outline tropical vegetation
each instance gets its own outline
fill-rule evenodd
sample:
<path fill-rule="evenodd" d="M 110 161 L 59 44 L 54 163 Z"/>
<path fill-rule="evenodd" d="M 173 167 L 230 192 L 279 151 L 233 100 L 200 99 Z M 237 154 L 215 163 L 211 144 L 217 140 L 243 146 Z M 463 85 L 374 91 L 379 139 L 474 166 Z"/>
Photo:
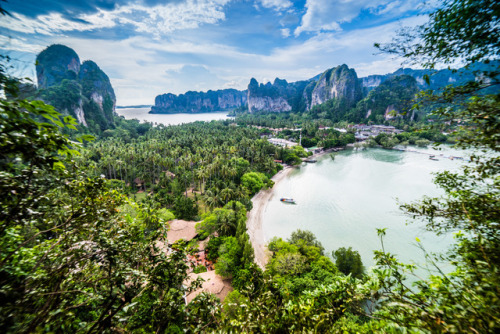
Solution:
<path fill-rule="evenodd" d="M 21 82 L 7 74 L 4 63 L 0 67 L 0 209 L 0 329 L 4 332 L 132 332 L 137 333 L 230 332 L 294 333 L 299 332 L 365 333 L 370 332 L 403 333 L 496 333 L 500 326 L 499 273 L 500 167 L 500 96 L 497 89 L 500 75 L 498 67 L 476 74 L 478 80 L 419 94 L 414 108 L 432 109 L 427 131 L 421 125 L 405 124 L 419 131 L 389 137 L 382 135 L 373 140 L 378 144 L 389 147 L 393 141 L 415 143 L 422 139 L 442 141 L 443 126 L 455 129 L 454 138 L 458 147 L 473 149 L 472 160 L 459 171 L 437 173 L 435 181 L 445 195 L 402 205 L 403 212 L 425 222 L 428 230 L 435 233 L 455 233 L 455 242 L 447 253 L 438 255 L 427 254 L 428 277 L 416 277 L 416 266 L 405 264 L 384 249 L 385 229 L 378 229 L 382 249 L 375 252 L 376 266 L 366 271 L 357 252 L 351 248 L 338 248 L 330 258 L 312 232 L 295 230 L 287 240 L 275 238 L 269 243 L 270 259 L 263 270 L 255 264 L 246 224 L 246 212 L 252 208 L 250 197 L 263 188 L 274 185 L 270 179 L 281 167 L 274 160 L 295 161 L 306 155 L 302 147 L 280 149 L 260 138 L 261 130 L 247 125 L 275 124 L 282 121 L 295 128 L 299 119 L 308 145 L 331 142 L 332 147 L 352 141 L 353 134 L 319 130 L 322 121 L 311 114 L 252 117 L 243 115 L 243 127 L 227 122 L 196 123 L 172 127 L 145 125 L 115 117 L 106 130 L 96 131 L 97 139 L 79 132 L 74 118 L 57 113 L 54 107 L 20 94 Z M 378 46 L 385 51 L 398 54 L 431 69 L 441 64 L 464 62 L 467 66 L 499 60 L 500 48 L 498 37 L 500 4 L 490 0 L 448 0 L 429 16 L 429 22 L 412 31 L 403 30 L 396 42 Z M 234 290 L 222 303 L 212 295 L 202 293 L 187 305 L 184 297 L 202 283 L 188 279 L 190 245 L 179 241 L 167 249 L 168 221 L 174 218 L 197 219 L 198 239 L 207 239 L 207 259 L 214 261 L 217 274 L 232 279 Z M 453 264 L 451 272 L 444 272 L 439 265 L 444 261 Z"/>

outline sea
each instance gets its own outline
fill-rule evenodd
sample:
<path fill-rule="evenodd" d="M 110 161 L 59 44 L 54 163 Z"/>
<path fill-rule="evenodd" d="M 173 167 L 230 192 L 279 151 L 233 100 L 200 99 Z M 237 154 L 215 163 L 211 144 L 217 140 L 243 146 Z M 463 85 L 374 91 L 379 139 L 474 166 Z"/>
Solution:
<path fill-rule="evenodd" d="M 199 113 L 191 114 L 186 113 L 166 114 L 148 114 L 150 108 L 116 108 L 116 113 L 121 116 L 125 117 L 125 119 L 136 119 L 142 122 L 150 122 L 154 124 L 173 125 L 177 125 L 185 123 L 190 123 L 198 121 L 202 121 L 209 122 L 213 120 L 223 120 L 232 119 L 232 117 L 227 116 L 228 112 Z"/>
<path fill-rule="evenodd" d="M 447 251 L 453 240 L 453 231 L 441 236 L 424 230 L 425 222 L 413 219 L 399 208 L 400 204 L 418 201 L 425 196 L 439 196 L 444 192 L 433 183 L 434 173 L 446 170 L 456 171 L 467 162 L 468 152 L 454 149 L 448 146 L 440 150 L 429 148 L 409 148 L 413 151 L 402 151 L 374 148 L 363 150 L 348 150 L 319 157 L 317 163 L 303 164 L 274 186 L 273 195 L 263 214 L 262 226 L 266 242 L 276 235 L 285 239 L 296 229 L 308 230 L 314 233 L 324 247 L 327 254 L 341 247 L 350 247 L 359 252 L 365 265 L 369 267 L 375 264 L 373 251 L 382 249 L 382 244 L 376 229 L 386 228 L 386 235 L 383 242 L 385 251 L 396 254 L 399 259 L 407 263 L 424 263 L 425 254 L 421 246 L 429 253 L 441 253 Z M 296 204 L 288 204 L 280 202 L 280 197 L 290 197 L 296 200 Z M 428 159 L 431 154 L 435 156 L 435 160 Z M 464 157 L 464 161 L 455 157 Z"/>

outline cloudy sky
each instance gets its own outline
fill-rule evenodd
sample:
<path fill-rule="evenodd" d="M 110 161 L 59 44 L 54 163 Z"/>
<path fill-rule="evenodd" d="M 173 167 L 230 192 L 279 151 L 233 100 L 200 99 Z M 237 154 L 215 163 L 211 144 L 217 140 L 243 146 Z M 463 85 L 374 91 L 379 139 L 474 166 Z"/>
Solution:
<path fill-rule="evenodd" d="M 421 0 L 158 0 L 8 0 L 0 5 L 11 14 L 0 18 L 0 47 L 2 53 L 12 57 L 23 76 L 35 77 L 35 55 L 51 44 L 64 44 L 74 49 L 82 60 L 93 59 L 110 78 L 116 93 L 118 105 L 152 104 L 156 95 L 168 92 L 179 94 L 187 91 L 229 88 L 245 89 L 252 77 L 261 82 L 273 81 L 276 76 L 291 81 L 307 79 L 327 69 L 344 63 L 355 69 L 360 77 L 372 74 L 384 74 L 400 68 L 400 61 L 378 53 L 373 47 L 374 42 L 388 42 L 399 28 L 423 23 L 426 19 L 425 13 L 430 8 Z"/>

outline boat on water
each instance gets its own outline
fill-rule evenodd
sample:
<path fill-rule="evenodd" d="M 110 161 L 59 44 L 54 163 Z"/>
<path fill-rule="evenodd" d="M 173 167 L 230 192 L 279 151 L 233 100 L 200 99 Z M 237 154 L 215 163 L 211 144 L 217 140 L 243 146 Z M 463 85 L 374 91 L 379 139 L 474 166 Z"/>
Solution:
<path fill-rule="evenodd" d="M 285 203 L 296 204 L 295 200 L 292 198 L 280 198 L 280 201 Z"/>
<path fill-rule="evenodd" d="M 435 161 L 439 161 L 439 159 L 435 158 L 435 155 L 431 155 L 430 154 L 429 159 Z"/>
<path fill-rule="evenodd" d="M 304 161 L 304 162 L 309 163 L 315 163 L 318 161 L 315 159 L 307 159 L 305 160 Z"/>

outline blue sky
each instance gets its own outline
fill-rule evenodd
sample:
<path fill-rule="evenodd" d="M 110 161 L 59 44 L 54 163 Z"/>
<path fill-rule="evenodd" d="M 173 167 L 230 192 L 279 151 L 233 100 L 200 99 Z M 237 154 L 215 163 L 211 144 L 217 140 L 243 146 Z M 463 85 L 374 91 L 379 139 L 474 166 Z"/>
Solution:
<path fill-rule="evenodd" d="M 57 43 L 69 46 L 79 54 L 81 60 L 93 59 L 109 76 L 116 93 L 118 105 L 152 104 L 156 95 L 169 92 L 178 94 L 191 90 L 213 90 L 227 88 L 245 89 L 253 76 L 260 82 L 272 81 L 276 77 L 292 81 L 308 79 L 327 69 L 344 63 L 356 69 L 359 77 L 371 74 L 384 74 L 400 68 L 401 60 L 377 52 L 373 46 L 375 42 L 388 42 L 399 28 L 424 23 L 429 6 L 422 0 L 148 0 L 8 0 L 1 5 L 12 15 L 0 17 L 0 49 L 14 59 L 23 76 L 35 78 L 34 60 L 37 54 L 49 45 Z"/>

